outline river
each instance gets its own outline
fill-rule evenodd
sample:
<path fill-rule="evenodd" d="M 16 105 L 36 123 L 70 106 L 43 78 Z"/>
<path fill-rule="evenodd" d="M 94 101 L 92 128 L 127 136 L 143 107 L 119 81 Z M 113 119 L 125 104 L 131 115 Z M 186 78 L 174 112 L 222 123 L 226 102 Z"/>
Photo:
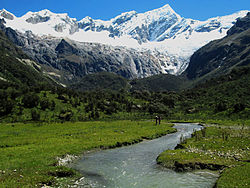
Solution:
<path fill-rule="evenodd" d="M 184 187 L 196 188 L 211 188 L 215 183 L 218 176 L 207 171 L 203 171 L 180 173 L 162 167 L 156 163 L 157 156 L 162 152 L 168 149 L 174 149 L 179 142 L 181 136 L 186 138 L 190 137 L 193 131 L 201 129 L 201 127 L 196 124 L 176 124 L 175 127 L 178 131 L 176 133 L 170 134 L 154 140 L 147 141 L 137 144 L 129 146 L 113 149 L 90 153 L 83 156 L 73 167 L 82 173 L 88 183 L 92 187 L 101 188 L 105 187 L 110 188 L 178 188 Z"/>

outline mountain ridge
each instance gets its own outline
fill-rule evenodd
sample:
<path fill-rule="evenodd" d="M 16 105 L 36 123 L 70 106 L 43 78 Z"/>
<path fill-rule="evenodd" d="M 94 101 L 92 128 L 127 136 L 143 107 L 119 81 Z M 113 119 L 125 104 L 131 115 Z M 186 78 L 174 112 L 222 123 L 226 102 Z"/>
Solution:
<path fill-rule="evenodd" d="M 206 45 L 201 48 L 193 54 L 190 60 L 189 66 L 185 72 L 189 79 L 207 79 L 223 74 L 230 72 L 230 70 L 237 66 L 245 66 L 250 64 L 250 20 L 250 11 L 246 17 L 239 19 L 231 29 L 227 32 L 227 36 L 221 39 L 213 41 Z"/>
<path fill-rule="evenodd" d="M 205 21 L 186 19 L 177 14 L 168 4 L 160 8 L 143 13 L 138 13 L 134 11 L 123 13 L 107 21 L 99 20 L 95 20 L 89 17 L 86 17 L 79 21 L 74 18 L 70 18 L 66 13 L 60 14 L 53 13 L 47 9 L 37 12 L 29 12 L 21 17 L 15 17 L 15 15 L 4 10 L 0 11 L 0 17 L 5 18 L 6 26 L 16 29 L 23 34 L 29 30 L 34 34 L 40 36 L 44 36 L 42 35 L 66 38 L 81 42 L 93 42 L 111 45 L 114 46 L 122 46 L 136 49 L 140 51 L 145 51 L 149 50 L 153 52 L 155 51 L 168 54 L 168 56 L 175 58 L 178 66 L 176 68 L 171 74 L 180 75 L 185 69 L 180 67 L 187 67 L 187 62 L 194 51 L 206 44 L 212 40 L 224 37 L 227 31 L 233 24 L 237 18 L 245 16 L 247 11 L 241 11 L 231 15 L 212 18 Z"/>
<path fill-rule="evenodd" d="M 49 77 L 43 74 L 40 68 L 41 68 L 39 64 L 34 61 L 26 54 L 22 50 L 12 43 L 12 42 L 5 34 L 2 30 L 3 28 L 0 27 L 0 81 L 1 85 L 0 89 L 11 86 L 18 88 L 23 87 L 37 87 L 43 85 L 52 86 L 57 85 L 55 81 Z M 0 19 L 0 24 L 2 21 Z"/>

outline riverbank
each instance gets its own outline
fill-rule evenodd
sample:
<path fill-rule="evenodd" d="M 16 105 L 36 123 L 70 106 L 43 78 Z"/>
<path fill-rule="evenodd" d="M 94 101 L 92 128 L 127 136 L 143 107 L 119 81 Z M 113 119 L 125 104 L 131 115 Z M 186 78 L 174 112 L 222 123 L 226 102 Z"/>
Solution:
<path fill-rule="evenodd" d="M 250 186 L 250 180 L 249 176 L 250 172 L 250 124 L 241 124 L 225 123 L 223 124 L 204 125 L 204 130 L 194 133 L 192 138 L 182 142 L 175 150 L 168 150 L 159 155 L 157 159 L 157 163 L 174 170 L 180 172 L 190 171 L 204 169 L 214 170 L 220 172 L 220 176 L 215 186 L 216 187 L 246 187 Z"/>
<path fill-rule="evenodd" d="M 164 169 L 156 164 L 156 158 L 161 152 L 167 149 L 174 149 L 179 141 L 181 136 L 190 137 L 194 129 L 195 130 L 199 130 L 200 126 L 196 124 L 190 123 L 188 124 L 178 124 L 174 127 L 178 130 L 176 133 L 166 135 L 157 139 L 144 141 L 144 142 L 126 147 L 122 147 L 114 149 L 104 150 L 85 154 L 81 159 L 72 164 L 72 168 L 77 170 L 86 177 L 85 182 L 79 182 L 82 183 L 86 183 L 86 180 L 92 187 L 106 187 L 139 188 L 143 187 L 147 188 L 156 187 L 166 187 L 177 188 L 189 186 L 190 187 L 212 187 L 214 184 L 218 176 L 207 172 L 187 173 L 176 173 L 171 170 Z"/>
<path fill-rule="evenodd" d="M 33 187 L 52 186 L 56 187 L 67 184 L 82 176 L 76 171 L 67 167 L 59 165 L 60 159 L 64 159 L 68 156 L 76 156 L 88 151 L 96 149 L 104 149 L 118 147 L 132 144 L 140 142 L 146 139 L 152 139 L 177 131 L 172 128 L 173 124 L 162 123 L 161 125 L 156 126 L 154 121 L 128 121 L 95 122 L 61 123 L 50 124 L 36 123 L 31 123 L 25 124 L 21 123 L 1 124 L 0 127 L 1 131 L 0 140 L 0 187 L 12 188 L 19 187 Z"/>

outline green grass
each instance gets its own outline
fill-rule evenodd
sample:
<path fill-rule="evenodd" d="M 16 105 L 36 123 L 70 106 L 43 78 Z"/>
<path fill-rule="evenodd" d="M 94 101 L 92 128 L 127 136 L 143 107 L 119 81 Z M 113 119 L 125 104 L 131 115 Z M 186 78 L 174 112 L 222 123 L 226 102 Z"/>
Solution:
<path fill-rule="evenodd" d="M 225 171 L 220 178 L 217 183 L 217 187 L 220 188 L 227 188 L 244 187 L 250 187 L 250 180 L 249 176 L 250 172 L 250 164 L 248 163 L 246 163 L 226 170 Z"/>
<path fill-rule="evenodd" d="M 247 187 L 246 184 L 249 186 L 249 172 L 250 168 L 249 164 L 250 154 L 250 136 L 249 121 L 244 121 L 244 126 L 237 121 L 236 122 L 230 121 L 222 121 L 218 123 L 208 127 L 203 131 L 196 132 L 191 139 L 189 139 L 181 144 L 184 148 L 175 150 L 168 150 L 164 152 L 158 157 L 157 162 L 163 165 L 168 168 L 174 169 L 178 171 L 184 171 L 198 169 L 205 169 L 216 170 L 227 169 L 222 172 L 220 177 L 217 183 L 217 187 Z"/>
<path fill-rule="evenodd" d="M 55 124 L 32 123 L 28 124 L 19 123 L 13 124 L 0 124 L 0 187 L 30 187 L 41 186 L 42 184 L 55 185 L 59 182 L 56 177 L 60 173 L 73 178 L 78 174 L 72 170 L 65 167 L 59 167 L 55 165 L 57 162 L 57 157 L 65 156 L 67 154 L 81 154 L 85 151 L 101 148 L 110 148 L 139 142 L 146 138 L 147 139 L 152 139 L 171 132 L 175 131 L 170 124 L 163 124 L 155 127 L 154 122 L 148 121 L 112 121 L 108 122 L 90 122 Z"/>

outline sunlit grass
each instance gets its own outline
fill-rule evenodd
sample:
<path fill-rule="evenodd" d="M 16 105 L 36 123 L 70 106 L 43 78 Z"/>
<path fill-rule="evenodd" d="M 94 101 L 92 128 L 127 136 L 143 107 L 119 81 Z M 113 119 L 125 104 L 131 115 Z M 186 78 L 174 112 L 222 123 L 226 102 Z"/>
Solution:
<path fill-rule="evenodd" d="M 163 124 L 159 126 L 155 126 L 154 122 L 148 121 L 112 121 L 108 122 L 92 122 L 66 123 L 62 124 L 58 123 L 50 124 L 37 123 L 25 124 L 21 123 L 11 124 L 0 124 L 0 187 L 31 187 L 40 186 L 41 184 L 54 185 L 57 183 L 55 172 L 62 171 L 67 174 L 74 176 L 74 172 L 68 168 L 55 166 L 57 162 L 57 157 L 65 156 L 67 154 L 72 154 L 77 155 L 81 154 L 85 151 L 97 148 L 109 148 L 139 142 L 146 138 L 151 139 L 175 131 L 170 124 Z"/>
<path fill-rule="evenodd" d="M 196 132 L 191 139 L 188 139 L 185 143 L 181 143 L 184 149 L 173 150 L 175 151 L 168 150 L 164 152 L 158 157 L 157 161 L 166 167 L 181 171 L 199 169 L 201 168 L 213 170 L 220 170 L 226 168 L 222 173 L 217 183 L 217 187 L 245 187 L 247 184 L 249 187 L 249 172 L 250 168 L 249 164 L 250 154 L 250 136 L 249 121 L 245 121 L 244 125 L 239 123 L 237 120 L 236 122 L 230 121 L 224 121 L 225 125 L 221 122 L 214 124 L 210 127 L 206 127 L 202 135 L 202 131 Z"/>

